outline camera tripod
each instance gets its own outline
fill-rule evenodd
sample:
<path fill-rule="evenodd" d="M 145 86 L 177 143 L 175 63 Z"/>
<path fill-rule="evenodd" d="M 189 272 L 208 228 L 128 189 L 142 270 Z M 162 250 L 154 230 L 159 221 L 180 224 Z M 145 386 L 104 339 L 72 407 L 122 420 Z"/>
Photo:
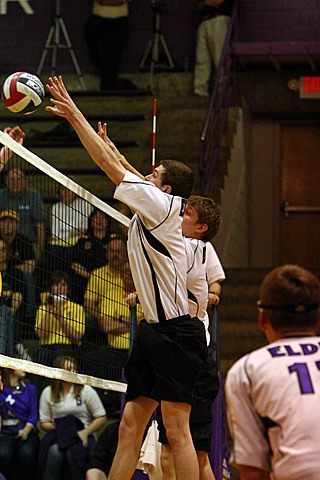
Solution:
<path fill-rule="evenodd" d="M 174 68 L 174 63 L 164 37 L 161 31 L 160 25 L 161 19 L 161 15 L 163 3 L 159 0 L 153 0 L 152 3 L 154 13 L 153 24 L 153 30 L 151 39 L 149 41 L 139 66 L 140 70 L 141 70 L 145 67 L 147 59 L 151 54 L 151 58 L 149 72 L 149 77 L 148 90 L 152 91 L 153 83 L 153 77 L 155 69 L 160 68 L 164 69 L 173 70 Z M 168 65 L 165 65 L 159 62 L 159 51 L 160 45 L 162 48 Z"/>
<path fill-rule="evenodd" d="M 60 0 L 55 0 L 55 12 L 52 18 L 52 24 L 49 31 L 37 71 L 37 75 L 41 74 L 49 49 L 52 49 L 51 70 L 51 76 L 55 75 L 58 49 L 68 49 L 72 59 L 82 90 L 86 90 L 86 85 L 76 56 L 63 18 L 61 17 Z M 60 42 L 62 32 L 65 42 L 64 44 Z"/>

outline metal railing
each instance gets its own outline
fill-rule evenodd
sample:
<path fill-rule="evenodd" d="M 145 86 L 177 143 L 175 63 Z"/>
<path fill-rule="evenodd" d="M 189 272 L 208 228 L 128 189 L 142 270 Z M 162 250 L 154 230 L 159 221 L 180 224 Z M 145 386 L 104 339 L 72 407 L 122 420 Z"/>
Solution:
<path fill-rule="evenodd" d="M 199 173 L 201 180 L 201 190 L 203 195 L 208 195 L 211 188 L 213 177 L 218 168 L 219 162 L 219 156 L 222 137 L 226 133 L 228 124 L 228 108 L 236 103 L 238 81 L 237 76 L 236 61 L 232 54 L 232 48 L 235 30 L 237 15 L 237 0 L 236 0 L 229 24 L 219 65 L 215 75 L 215 80 L 206 116 L 202 130 L 200 139 L 199 158 Z"/>

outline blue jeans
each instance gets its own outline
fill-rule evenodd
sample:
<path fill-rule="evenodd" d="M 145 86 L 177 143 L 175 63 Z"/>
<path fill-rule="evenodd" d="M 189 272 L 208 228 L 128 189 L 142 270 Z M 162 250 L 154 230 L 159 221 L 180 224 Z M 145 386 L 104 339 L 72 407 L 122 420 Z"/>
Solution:
<path fill-rule="evenodd" d="M 86 473 L 86 469 L 83 470 L 79 469 L 74 458 L 70 452 L 70 450 L 64 451 L 59 450 L 58 444 L 52 444 L 49 449 L 47 456 L 46 465 L 43 477 L 43 480 L 60 480 L 65 478 L 63 468 L 66 462 L 68 464 L 71 474 L 72 480 L 85 480 Z M 95 440 L 93 436 L 88 437 L 88 453 L 92 450 L 95 443 Z"/>
<path fill-rule="evenodd" d="M 7 480 L 32 480 L 36 477 L 39 442 L 39 438 L 36 432 L 31 432 L 26 440 L 17 439 L 15 435 L 4 435 L 0 436 L 0 459 L 1 471 Z"/>

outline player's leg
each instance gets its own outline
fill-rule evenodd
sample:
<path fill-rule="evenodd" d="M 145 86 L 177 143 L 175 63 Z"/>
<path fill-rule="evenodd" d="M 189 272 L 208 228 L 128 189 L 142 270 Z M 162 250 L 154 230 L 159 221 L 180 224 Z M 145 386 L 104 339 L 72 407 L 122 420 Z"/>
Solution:
<path fill-rule="evenodd" d="M 158 404 L 156 401 L 149 398 L 140 396 L 136 399 L 128 402 L 125 407 L 119 428 L 118 444 L 114 459 L 109 473 L 108 480 L 127 480 L 131 478 L 136 468 L 137 463 L 142 442 L 143 433 L 152 414 L 155 410 Z"/>
<path fill-rule="evenodd" d="M 215 480 L 215 477 L 213 473 L 208 454 L 206 451 L 197 451 L 198 462 L 199 466 L 200 474 L 200 480 Z"/>
<path fill-rule="evenodd" d="M 107 477 L 104 472 L 97 468 L 92 468 L 86 471 L 86 480 L 107 480 Z"/>
<path fill-rule="evenodd" d="M 173 456 L 171 446 L 167 444 L 162 444 L 161 447 L 161 454 L 160 458 L 161 464 L 162 476 L 163 480 L 175 480 L 176 478 L 175 473 L 175 469 Z"/>
<path fill-rule="evenodd" d="M 191 405 L 186 403 L 162 401 L 161 406 L 163 421 L 166 431 L 168 440 L 171 447 L 174 460 L 176 476 L 176 480 L 195 480 L 199 479 L 199 469 L 197 456 L 193 444 L 189 426 L 189 420 L 191 408 Z"/>

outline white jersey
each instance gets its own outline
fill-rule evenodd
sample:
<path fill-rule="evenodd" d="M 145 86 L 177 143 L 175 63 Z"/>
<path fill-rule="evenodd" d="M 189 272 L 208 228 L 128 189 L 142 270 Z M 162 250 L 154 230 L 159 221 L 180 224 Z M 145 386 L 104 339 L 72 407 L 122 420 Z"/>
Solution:
<path fill-rule="evenodd" d="M 189 307 L 189 312 L 192 317 L 196 316 L 204 322 L 206 334 L 207 346 L 210 342 L 209 325 L 209 317 L 207 312 L 208 286 L 215 282 L 221 281 L 225 279 L 225 274 L 219 259 L 211 243 L 204 243 L 200 240 L 186 238 L 187 266 L 187 284 Z"/>
<path fill-rule="evenodd" d="M 272 472 L 274 480 L 320 480 L 320 456 L 319 452 L 320 438 L 320 410 L 319 406 L 320 390 L 320 337 L 297 337 L 278 340 L 249 354 L 237 361 L 228 373 L 226 380 L 226 393 L 228 421 L 234 444 L 231 461 L 236 464 L 250 466 Z M 272 455 L 270 462 L 270 451 Z"/>
<path fill-rule="evenodd" d="M 170 195 L 163 192 L 152 183 L 142 180 L 137 176 L 127 171 L 122 182 L 116 189 L 114 197 L 126 204 L 136 213 L 130 223 L 128 238 L 128 253 L 133 279 L 146 320 L 150 323 L 166 320 L 188 314 L 188 304 L 186 284 L 186 255 L 181 226 L 185 204 L 185 200 L 180 197 Z"/>
<path fill-rule="evenodd" d="M 219 282 L 224 281 L 226 277 L 220 261 L 218 256 L 213 246 L 209 241 L 206 244 L 206 263 L 205 261 L 207 277 L 208 285 L 210 285 L 215 282 Z"/>
<path fill-rule="evenodd" d="M 187 286 L 190 317 L 197 317 L 204 322 L 207 308 L 208 288 L 205 266 L 206 250 L 205 244 L 200 240 L 185 238 L 185 242 L 187 258 Z"/>

